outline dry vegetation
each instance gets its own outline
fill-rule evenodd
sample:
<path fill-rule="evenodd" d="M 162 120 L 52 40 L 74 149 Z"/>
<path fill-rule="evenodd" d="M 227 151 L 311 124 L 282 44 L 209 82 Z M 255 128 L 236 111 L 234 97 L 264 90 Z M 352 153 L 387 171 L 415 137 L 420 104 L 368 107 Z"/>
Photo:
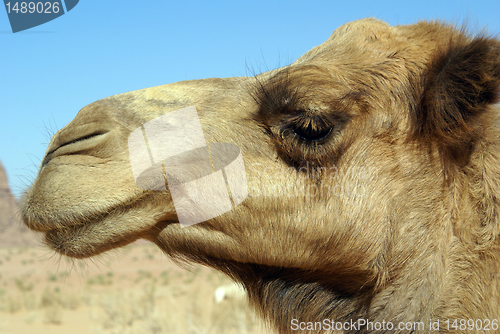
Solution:
<path fill-rule="evenodd" d="M 255 317 L 245 301 L 228 300 L 216 305 L 213 300 L 213 291 L 217 286 L 230 282 L 227 278 L 213 270 L 201 267 L 191 267 L 189 271 L 180 268 L 168 261 L 154 245 L 134 244 L 94 260 L 76 261 L 55 256 L 51 262 L 46 260 L 53 256 L 46 249 L 21 247 L 0 248 L 0 334 L 45 333 L 118 333 L 122 334 L 175 333 L 203 334 L 218 333 L 258 334 L 271 333 Z"/>

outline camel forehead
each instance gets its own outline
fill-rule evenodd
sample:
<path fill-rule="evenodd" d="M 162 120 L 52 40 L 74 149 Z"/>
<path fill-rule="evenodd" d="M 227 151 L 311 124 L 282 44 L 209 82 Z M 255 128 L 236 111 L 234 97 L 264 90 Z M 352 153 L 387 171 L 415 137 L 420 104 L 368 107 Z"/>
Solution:
<path fill-rule="evenodd" d="M 336 29 L 325 42 L 301 56 L 294 64 L 299 64 L 319 62 L 346 64 L 352 67 L 365 65 L 369 66 L 374 63 L 379 63 L 382 59 L 401 60 L 411 63 L 424 64 L 432 52 L 438 45 L 449 42 L 450 38 L 459 33 L 453 27 L 435 22 L 428 22 L 424 21 L 411 25 L 391 26 L 384 22 L 374 19 L 364 19 L 345 24 Z"/>
<path fill-rule="evenodd" d="M 369 36 L 371 38 L 387 38 L 391 36 L 391 32 L 393 32 L 398 27 L 393 27 L 386 23 L 382 21 L 375 19 L 371 18 L 367 18 L 347 23 L 341 26 L 334 31 L 330 36 L 328 40 L 332 40 L 338 38 L 344 38 L 348 36 L 361 35 Z"/>

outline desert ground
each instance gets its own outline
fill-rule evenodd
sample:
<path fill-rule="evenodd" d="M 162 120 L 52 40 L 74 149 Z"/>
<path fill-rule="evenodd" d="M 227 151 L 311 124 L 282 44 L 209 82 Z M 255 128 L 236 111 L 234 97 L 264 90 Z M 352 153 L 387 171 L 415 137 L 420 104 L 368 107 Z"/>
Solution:
<path fill-rule="evenodd" d="M 181 268 L 172 262 L 154 245 L 143 242 L 138 242 L 99 257 L 86 260 L 74 260 L 57 255 L 43 246 L 35 247 L 20 246 L 0 247 L 0 334 L 23 334 L 27 333 L 50 334 L 118 333 L 122 334 L 163 333 L 195 334 L 202 333 L 273 334 L 250 310 L 246 300 L 226 300 L 218 304 L 214 302 L 213 293 L 217 286 L 229 283 L 229 279 L 214 270 L 199 266 Z"/>

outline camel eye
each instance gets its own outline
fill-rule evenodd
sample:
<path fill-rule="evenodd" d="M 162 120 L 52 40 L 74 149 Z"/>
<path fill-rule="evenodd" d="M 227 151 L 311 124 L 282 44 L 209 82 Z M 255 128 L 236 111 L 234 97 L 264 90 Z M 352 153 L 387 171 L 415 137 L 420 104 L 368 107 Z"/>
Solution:
<path fill-rule="evenodd" d="M 321 141 L 325 139 L 329 136 L 332 131 L 332 127 L 316 127 L 311 123 L 305 125 L 296 125 L 291 128 L 294 134 L 298 136 L 301 139 L 308 142 L 317 142 Z"/>

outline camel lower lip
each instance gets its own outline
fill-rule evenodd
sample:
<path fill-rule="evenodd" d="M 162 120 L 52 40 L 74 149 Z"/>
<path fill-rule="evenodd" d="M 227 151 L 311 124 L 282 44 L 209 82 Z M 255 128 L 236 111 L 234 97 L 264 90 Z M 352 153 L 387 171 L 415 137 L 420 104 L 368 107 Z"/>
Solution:
<path fill-rule="evenodd" d="M 45 231 L 44 241 L 50 248 L 59 253 L 70 257 L 83 258 L 91 256 L 93 252 L 86 251 L 80 246 L 82 239 L 88 239 L 89 237 L 85 231 L 89 227 L 82 225 L 75 225 L 73 226 L 69 226 L 58 228 L 54 228 L 48 231 Z M 88 247 L 92 245 L 91 243 L 87 243 Z"/>
<path fill-rule="evenodd" d="M 65 229 L 55 229 L 45 233 L 45 243 L 56 252 L 69 257 L 78 258 L 87 258 L 111 249 L 123 246 L 136 240 L 128 240 L 125 238 L 116 239 L 106 238 L 102 238 L 98 241 L 94 240 L 94 233 L 88 234 L 84 233 L 85 228 L 69 228 Z"/>

